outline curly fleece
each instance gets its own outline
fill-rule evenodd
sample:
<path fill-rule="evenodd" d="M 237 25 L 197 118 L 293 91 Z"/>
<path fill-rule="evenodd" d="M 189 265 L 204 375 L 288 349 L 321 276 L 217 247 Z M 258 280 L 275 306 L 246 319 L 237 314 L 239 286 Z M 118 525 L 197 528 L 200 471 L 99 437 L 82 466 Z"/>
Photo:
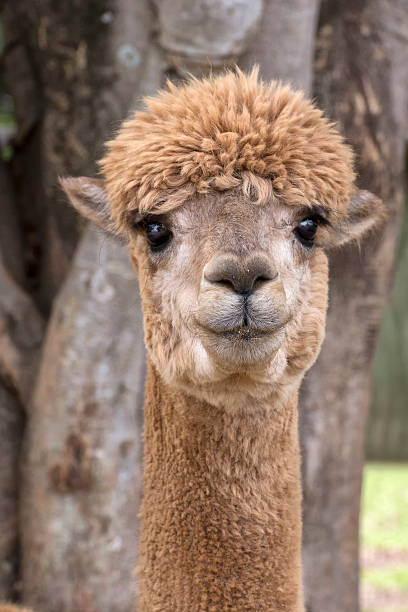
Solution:
<path fill-rule="evenodd" d="M 341 214 L 346 212 L 354 178 L 352 152 L 332 125 L 313 104 L 300 93 L 278 83 L 264 84 L 258 77 L 258 70 L 254 69 L 248 76 L 239 70 L 201 81 L 194 79 L 184 86 L 178 88 L 168 82 L 168 89 L 159 93 L 156 97 L 146 99 L 147 110 L 136 112 L 132 118 L 124 123 L 115 139 L 107 143 L 108 150 L 101 163 L 112 208 L 112 216 L 120 228 L 127 224 L 130 211 L 145 212 L 173 208 L 195 192 L 206 192 L 209 187 L 222 190 L 238 185 L 247 172 L 271 181 L 275 196 L 284 195 L 285 204 L 320 204 Z M 179 195 L 169 204 L 168 196 L 176 191 Z"/>

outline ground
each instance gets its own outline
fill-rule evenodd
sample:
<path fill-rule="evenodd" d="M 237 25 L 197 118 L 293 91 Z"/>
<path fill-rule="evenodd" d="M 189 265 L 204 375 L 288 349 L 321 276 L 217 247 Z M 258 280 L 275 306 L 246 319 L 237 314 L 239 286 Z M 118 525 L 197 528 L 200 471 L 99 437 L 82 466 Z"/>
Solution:
<path fill-rule="evenodd" d="M 392 464 L 368 463 L 365 469 L 362 503 L 361 536 L 362 552 L 362 607 L 365 612 L 408 612 L 408 464 Z"/>

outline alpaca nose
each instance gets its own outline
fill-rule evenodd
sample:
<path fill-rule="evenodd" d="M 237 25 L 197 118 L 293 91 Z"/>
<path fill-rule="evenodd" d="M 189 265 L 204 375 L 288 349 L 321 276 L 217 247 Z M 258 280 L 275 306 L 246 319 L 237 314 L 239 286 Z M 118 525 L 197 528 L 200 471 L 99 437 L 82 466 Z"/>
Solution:
<path fill-rule="evenodd" d="M 238 294 L 247 295 L 253 292 L 255 288 L 261 284 L 275 279 L 278 275 L 272 268 L 265 256 L 258 256 L 239 260 L 234 256 L 221 255 L 212 259 L 204 268 L 204 278 L 210 283 L 223 285 L 229 287 Z"/>

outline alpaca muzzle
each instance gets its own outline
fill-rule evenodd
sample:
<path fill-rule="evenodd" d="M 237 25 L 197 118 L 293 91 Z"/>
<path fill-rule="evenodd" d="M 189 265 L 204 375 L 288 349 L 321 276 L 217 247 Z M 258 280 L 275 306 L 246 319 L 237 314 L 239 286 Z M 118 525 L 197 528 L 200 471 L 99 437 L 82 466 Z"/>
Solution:
<path fill-rule="evenodd" d="M 198 332 L 203 344 L 208 352 L 229 363 L 255 363 L 273 355 L 281 346 L 285 337 L 285 328 L 292 317 L 286 306 L 286 301 L 281 284 L 277 279 L 268 282 L 264 282 L 257 288 L 249 293 L 239 293 L 228 286 L 219 282 L 211 283 L 205 282 L 200 293 L 195 319 Z"/>

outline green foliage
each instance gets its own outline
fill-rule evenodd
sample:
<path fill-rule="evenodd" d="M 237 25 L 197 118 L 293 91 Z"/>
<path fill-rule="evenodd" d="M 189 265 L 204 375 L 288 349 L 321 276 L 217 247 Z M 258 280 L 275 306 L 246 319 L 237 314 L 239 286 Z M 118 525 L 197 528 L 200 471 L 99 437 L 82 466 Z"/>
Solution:
<path fill-rule="evenodd" d="M 382 569 L 374 569 L 364 570 L 362 573 L 362 579 L 377 588 L 387 590 L 392 589 L 401 591 L 408 594 L 408 567 L 398 567 L 400 568 Z"/>
<path fill-rule="evenodd" d="M 407 609 L 405 608 L 395 609 L 394 607 L 391 611 L 390 608 L 374 608 L 376 609 L 371 608 L 367 609 L 367 608 L 362 612 L 407 612 Z"/>
<path fill-rule="evenodd" d="M 404 550 L 408 551 L 408 464 L 379 464 L 373 463 L 366 465 L 364 478 L 362 502 L 361 536 L 363 547 L 382 549 Z"/>

